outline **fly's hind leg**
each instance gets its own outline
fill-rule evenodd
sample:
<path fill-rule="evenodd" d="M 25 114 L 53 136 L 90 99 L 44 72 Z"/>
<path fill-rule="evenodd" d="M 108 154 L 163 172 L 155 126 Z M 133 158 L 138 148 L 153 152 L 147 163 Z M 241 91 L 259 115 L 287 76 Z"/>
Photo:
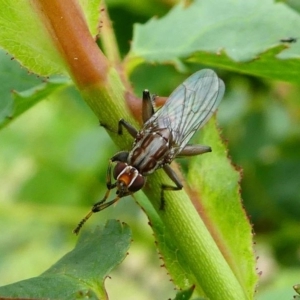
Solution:
<path fill-rule="evenodd" d="M 205 153 L 210 152 L 212 151 L 211 147 L 203 145 L 186 145 L 183 149 L 176 157 L 178 158 L 182 157 L 191 156 L 199 155 Z"/>
<path fill-rule="evenodd" d="M 163 185 L 161 187 L 161 200 L 160 209 L 164 209 L 165 201 L 164 196 L 164 192 L 167 191 L 173 191 L 180 190 L 184 187 L 183 186 L 174 170 L 169 166 L 171 165 L 164 165 L 163 168 L 166 173 L 169 177 L 175 184 L 177 186 Z M 193 156 L 209 152 L 212 152 L 211 147 L 202 145 L 186 145 L 185 147 L 176 157 L 180 158 L 181 157 L 189 156 Z"/>
<path fill-rule="evenodd" d="M 164 192 L 167 191 L 173 191 L 180 190 L 184 187 L 183 186 L 174 170 L 168 165 L 164 165 L 163 168 L 166 173 L 169 177 L 175 184 L 177 186 L 165 185 L 163 184 L 161 187 L 161 198 L 160 209 L 163 210 L 165 205 Z"/>
<path fill-rule="evenodd" d="M 142 103 L 142 115 L 143 123 L 144 123 L 149 120 L 154 113 L 154 107 L 153 102 L 155 98 L 155 96 L 151 97 L 150 93 L 148 90 L 144 90 L 143 92 Z"/>

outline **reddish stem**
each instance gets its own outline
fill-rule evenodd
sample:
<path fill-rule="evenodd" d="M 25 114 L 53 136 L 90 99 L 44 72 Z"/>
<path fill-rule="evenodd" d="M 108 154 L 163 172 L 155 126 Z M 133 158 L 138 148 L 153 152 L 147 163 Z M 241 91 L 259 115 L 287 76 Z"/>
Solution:
<path fill-rule="evenodd" d="M 90 33 L 81 8 L 77 2 L 73 0 L 66 1 L 56 0 L 46 1 L 48 0 L 35 0 L 33 2 L 41 16 L 58 50 L 62 55 L 66 63 L 67 69 L 79 88 L 97 84 L 104 84 L 106 80 L 109 64 L 106 58 L 100 50 Z"/>

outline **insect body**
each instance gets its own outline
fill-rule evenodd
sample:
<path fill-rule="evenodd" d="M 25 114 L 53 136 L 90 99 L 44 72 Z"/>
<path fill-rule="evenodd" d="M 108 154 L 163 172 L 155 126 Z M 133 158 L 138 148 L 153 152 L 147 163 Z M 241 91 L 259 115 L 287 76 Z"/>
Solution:
<path fill-rule="evenodd" d="M 123 127 L 135 138 L 132 149 L 129 152 L 125 151 L 120 152 L 113 156 L 110 160 L 107 172 L 107 191 L 103 199 L 94 205 L 89 213 L 78 225 L 74 231 L 77 235 L 79 230 L 91 215 L 106 208 L 116 202 L 121 198 L 134 193 L 142 188 L 146 181 L 146 176 L 152 173 L 159 168 L 163 168 L 166 173 L 176 186 L 172 186 L 163 184 L 161 188 L 161 208 L 163 207 L 164 201 L 164 191 L 169 190 L 179 190 L 183 187 L 175 172 L 171 169 L 170 164 L 176 157 L 189 156 L 196 155 L 212 151 L 210 147 L 201 145 L 189 145 L 188 142 L 197 130 L 203 126 L 210 118 L 216 110 L 223 96 L 225 88 L 223 81 L 219 79 L 214 71 L 208 69 L 204 69 L 195 73 L 187 79 L 178 87 L 174 91 L 170 96 L 164 106 L 155 113 L 153 103 L 155 99 L 150 94 L 148 90 L 143 91 L 143 120 L 144 124 L 141 130 L 137 131 L 134 127 L 122 119 L 119 122 L 118 133 L 122 134 Z M 116 188 L 116 198 L 108 202 L 106 201 L 112 188 Z M 113 163 L 116 163 L 113 172 L 111 171 Z M 112 172 L 115 181 L 113 184 L 111 178 Z"/>
<path fill-rule="evenodd" d="M 280 39 L 280 42 L 287 43 L 296 43 L 297 42 L 297 38 L 293 37 L 290 37 L 286 38 Z"/>

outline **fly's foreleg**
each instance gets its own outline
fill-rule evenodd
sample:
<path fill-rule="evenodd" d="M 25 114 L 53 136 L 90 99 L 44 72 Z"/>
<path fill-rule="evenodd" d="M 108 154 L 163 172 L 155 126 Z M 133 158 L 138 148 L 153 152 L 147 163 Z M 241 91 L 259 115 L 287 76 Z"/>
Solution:
<path fill-rule="evenodd" d="M 103 199 L 103 200 L 100 201 L 94 204 L 90 212 L 81 220 L 77 226 L 73 231 L 77 236 L 82 227 L 85 223 L 92 215 L 92 214 L 100 211 L 110 206 L 116 202 L 121 198 L 118 196 L 113 200 L 106 202 L 110 192 L 110 189 L 108 189 Z"/>
<path fill-rule="evenodd" d="M 110 206 L 116 202 L 121 198 L 120 196 L 118 196 L 113 200 L 106 203 L 106 201 L 108 198 L 111 190 L 117 186 L 117 182 L 112 183 L 111 177 L 112 171 L 111 173 L 112 163 L 117 161 L 122 162 L 126 162 L 129 154 L 130 153 L 126 151 L 122 151 L 120 152 L 119 152 L 110 159 L 109 164 L 107 171 L 106 182 L 107 187 L 107 191 L 103 199 L 100 201 L 94 204 L 91 210 L 91 212 L 95 213 L 100 211 Z M 127 194 L 123 194 L 122 197 L 126 196 L 127 196 Z"/>
<path fill-rule="evenodd" d="M 110 159 L 108 169 L 107 167 L 106 182 L 107 190 L 105 195 L 103 199 L 100 201 L 94 204 L 91 210 L 94 213 L 104 209 L 102 205 L 106 201 L 109 196 L 111 190 L 116 187 L 117 183 L 112 183 L 112 179 L 111 175 L 112 173 L 111 171 L 112 167 L 112 163 L 116 161 L 126 162 L 129 153 L 125 151 L 120 151 L 122 152 L 119 152 Z"/>
<path fill-rule="evenodd" d="M 98 212 L 104 208 L 101 208 L 106 201 L 109 196 L 111 189 L 113 189 L 116 185 L 116 183 L 111 184 L 111 176 L 112 158 L 109 162 L 109 165 L 107 171 L 107 175 L 106 180 L 107 190 L 102 200 L 96 203 L 92 206 L 92 208 L 88 214 L 81 220 L 77 226 L 73 231 L 73 233 L 75 233 L 77 235 L 82 227 L 86 222 L 92 215 L 94 213 Z"/>
<path fill-rule="evenodd" d="M 113 156 L 110 160 L 110 162 L 118 162 L 116 161 L 123 162 L 127 162 L 127 160 L 129 153 L 128 151 L 121 151 L 119 152 Z"/>
<path fill-rule="evenodd" d="M 103 210 L 115 203 L 120 199 L 129 195 L 132 195 L 132 192 L 125 192 L 127 193 L 123 193 L 121 196 L 117 195 L 118 196 L 114 199 L 108 202 L 99 202 L 98 207 L 97 205 L 97 210 L 92 212 L 96 212 L 101 211 Z M 95 207 L 95 206 L 96 205 L 92 206 Z"/>
<path fill-rule="evenodd" d="M 175 184 L 177 186 L 164 185 L 164 183 L 161 187 L 161 198 L 160 209 L 163 210 L 165 205 L 164 192 L 167 191 L 173 191 L 180 190 L 184 187 L 183 186 L 174 170 L 168 165 L 164 165 L 163 169 L 169 177 Z"/>
<path fill-rule="evenodd" d="M 102 203 L 106 202 L 106 201 L 109 196 L 111 189 L 114 189 L 112 188 L 116 187 L 116 183 L 112 183 L 111 180 L 111 170 L 113 161 L 112 158 L 111 158 L 109 162 L 108 169 L 107 167 L 106 182 L 107 190 L 103 199 L 100 201 L 94 204 L 91 210 L 94 213 L 100 211 L 99 207 L 100 207 Z"/>
<path fill-rule="evenodd" d="M 100 211 L 108 207 L 119 200 L 121 198 L 118 196 L 113 200 L 109 202 L 106 203 L 107 200 L 109 196 L 111 190 L 116 187 L 117 183 L 112 183 L 112 179 L 111 172 L 113 162 L 117 161 L 126 162 L 129 153 L 125 151 L 122 151 L 113 156 L 110 160 L 109 163 L 107 170 L 106 181 L 107 190 L 102 200 L 98 202 L 93 205 L 91 211 L 81 220 L 77 226 L 73 231 L 76 234 L 78 234 L 80 230 L 85 223 L 92 215 L 92 214 Z"/>

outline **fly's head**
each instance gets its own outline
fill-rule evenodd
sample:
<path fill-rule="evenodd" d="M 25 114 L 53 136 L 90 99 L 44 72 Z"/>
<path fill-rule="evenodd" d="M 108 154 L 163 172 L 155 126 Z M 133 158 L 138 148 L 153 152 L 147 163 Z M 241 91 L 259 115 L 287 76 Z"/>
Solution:
<path fill-rule="evenodd" d="M 113 173 L 114 178 L 117 182 L 117 194 L 121 197 L 131 194 L 139 190 L 144 186 L 145 182 L 145 177 L 141 175 L 137 169 L 131 166 L 124 162 L 118 162 L 115 167 Z"/>

